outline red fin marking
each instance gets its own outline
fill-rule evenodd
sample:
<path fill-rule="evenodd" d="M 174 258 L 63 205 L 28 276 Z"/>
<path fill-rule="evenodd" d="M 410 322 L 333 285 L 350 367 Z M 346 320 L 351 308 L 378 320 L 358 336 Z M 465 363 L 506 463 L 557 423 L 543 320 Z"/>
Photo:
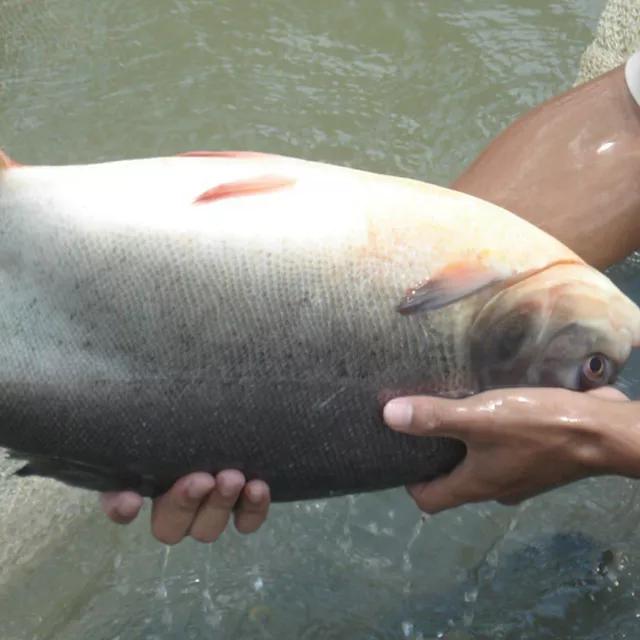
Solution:
<path fill-rule="evenodd" d="M 0 149 L 0 170 L 2 169 L 15 168 L 23 166 L 13 160 Z"/>
<path fill-rule="evenodd" d="M 204 192 L 195 199 L 194 204 L 208 203 L 225 198 L 231 197 L 262 194 L 295 185 L 295 180 L 279 176 L 263 176 L 255 178 L 222 184 L 212 188 Z"/>
<path fill-rule="evenodd" d="M 439 272 L 407 291 L 406 295 L 397 310 L 404 315 L 408 315 L 419 312 L 436 310 L 474 294 L 496 283 L 506 280 L 509 276 L 499 272 L 491 267 L 479 263 L 460 261 L 446 266 Z"/>
<path fill-rule="evenodd" d="M 210 157 L 233 158 L 255 158 L 276 157 L 274 155 L 260 152 L 246 151 L 216 151 L 197 150 L 193 151 L 185 152 L 177 154 L 180 157 Z"/>

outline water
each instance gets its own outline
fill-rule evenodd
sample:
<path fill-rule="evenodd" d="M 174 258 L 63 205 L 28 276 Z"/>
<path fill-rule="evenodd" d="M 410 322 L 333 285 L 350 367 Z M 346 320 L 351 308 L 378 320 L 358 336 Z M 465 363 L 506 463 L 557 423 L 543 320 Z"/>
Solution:
<path fill-rule="evenodd" d="M 196 148 L 243 148 L 271 151 L 448 183 L 501 128 L 526 109 L 570 86 L 604 3 L 596 0 L 472 2 L 364 0 L 269 0 L 153 0 L 93 2 L 78 0 L 0 0 L 0 145 L 26 163 L 79 162 L 161 154 Z M 32 566 L 0 598 L 0 638 L 72 640 L 291 638 L 503 640 L 638 638 L 640 577 L 638 559 L 640 508 L 636 485 L 624 479 L 586 480 L 511 509 L 492 505 L 466 507 L 424 520 L 402 491 L 274 507 L 268 524 L 256 535 L 244 538 L 232 532 L 209 548 L 188 541 L 168 551 L 148 535 L 148 513 L 130 528 L 112 527 L 100 513 L 68 529 L 63 550 Z M 640 301 L 639 263 L 632 258 L 611 272 L 617 282 Z M 640 359 L 636 357 L 620 384 L 636 397 L 640 388 Z"/>

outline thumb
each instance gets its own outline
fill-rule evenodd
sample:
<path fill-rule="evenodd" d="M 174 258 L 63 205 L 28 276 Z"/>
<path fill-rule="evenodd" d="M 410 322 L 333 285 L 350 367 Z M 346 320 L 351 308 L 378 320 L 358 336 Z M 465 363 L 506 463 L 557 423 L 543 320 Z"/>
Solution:
<path fill-rule="evenodd" d="M 143 498 L 131 491 L 124 491 L 122 492 L 110 492 L 101 494 L 100 499 L 102 508 L 106 515 L 114 522 L 118 524 L 128 524 L 136 518 L 143 504 Z"/>
<path fill-rule="evenodd" d="M 396 398 L 386 404 L 383 411 L 383 418 L 386 424 L 393 430 L 417 436 L 444 436 L 462 439 L 469 428 L 474 426 L 481 421 L 481 417 L 474 412 L 468 400 L 454 400 L 434 397 L 417 396 L 413 397 Z"/>
<path fill-rule="evenodd" d="M 610 387 L 603 387 L 597 388 L 587 392 L 586 395 L 593 397 L 600 398 L 612 401 L 629 401 L 629 399 L 624 393 L 617 389 L 609 386 Z"/>

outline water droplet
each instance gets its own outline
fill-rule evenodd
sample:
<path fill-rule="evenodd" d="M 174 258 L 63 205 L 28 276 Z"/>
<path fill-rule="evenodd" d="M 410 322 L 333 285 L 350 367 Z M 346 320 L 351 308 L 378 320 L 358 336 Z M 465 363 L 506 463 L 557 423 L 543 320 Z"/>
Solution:
<path fill-rule="evenodd" d="M 406 573 L 407 572 L 411 571 L 412 567 L 412 565 L 409 554 L 405 552 L 404 554 L 403 552 L 403 569 Z"/>
<path fill-rule="evenodd" d="M 403 621 L 401 625 L 403 634 L 405 638 L 409 638 L 412 635 L 414 627 L 413 623 L 407 621 Z"/>
<path fill-rule="evenodd" d="M 468 603 L 473 603 L 477 601 L 478 593 L 478 588 L 472 588 L 464 593 L 464 601 Z"/>
<path fill-rule="evenodd" d="M 490 567 L 495 568 L 498 566 L 499 554 L 497 549 L 493 549 L 488 552 L 486 558 L 486 562 Z"/>
<path fill-rule="evenodd" d="M 167 627 L 171 627 L 173 619 L 171 611 L 169 607 L 165 607 L 162 613 L 161 620 L 163 624 Z"/>
<path fill-rule="evenodd" d="M 372 534 L 374 535 L 378 535 L 379 533 L 378 525 L 374 522 L 370 522 L 370 523 L 366 525 L 366 530 Z"/>

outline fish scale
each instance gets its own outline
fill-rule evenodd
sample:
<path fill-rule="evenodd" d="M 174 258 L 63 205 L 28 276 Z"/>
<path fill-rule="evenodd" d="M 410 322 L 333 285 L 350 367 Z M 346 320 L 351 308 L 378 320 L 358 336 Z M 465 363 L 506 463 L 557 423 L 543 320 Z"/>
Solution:
<path fill-rule="evenodd" d="M 451 439 L 410 437 L 385 428 L 381 415 L 386 399 L 419 392 L 458 397 L 501 385 L 546 384 L 582 389 L 585 363 L 596 352 L 606 359 L 612 375 L 596 383 L 607 384 L 640 339 L 640 311 L 606 278 L 557 241 L 508 212 L 474 198 L 425 183 L 266 154 L 200 152 L 192 156 L 61 167 L 19 166 L 0 154 L 0 293 L 4 301 L 0 313 L 0 444 L 28 462 L 19 475 L 40 474 L 95 490 L 129 489 L 156 496 L 188 472 L 235 468 L 269 483 L 274 500 L 293 500 L 388 488 L 444 474 L 464 457 L 464 444 Z M 577 335 L 558 359 L 557 336 Z"/>

